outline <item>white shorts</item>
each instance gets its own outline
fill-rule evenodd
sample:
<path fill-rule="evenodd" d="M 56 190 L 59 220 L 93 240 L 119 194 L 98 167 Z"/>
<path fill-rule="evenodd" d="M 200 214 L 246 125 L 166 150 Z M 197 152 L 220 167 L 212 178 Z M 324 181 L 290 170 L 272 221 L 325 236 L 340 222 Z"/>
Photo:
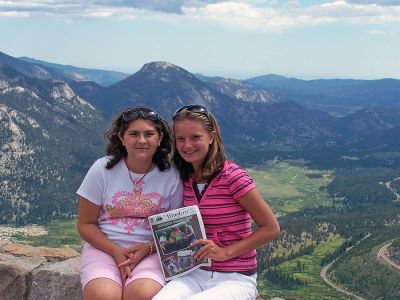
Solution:
<path fill-rule="evenodd" d="M 256 274 L 249 276 L 234 272 L 227 273 L 197 269 L 179 278 L 174 279 L 166 284 L 161 290 L 152 300 L 210 300 L 214 299 L 239 300 L 252 300 L 256 299 L 257 291 Z"/>

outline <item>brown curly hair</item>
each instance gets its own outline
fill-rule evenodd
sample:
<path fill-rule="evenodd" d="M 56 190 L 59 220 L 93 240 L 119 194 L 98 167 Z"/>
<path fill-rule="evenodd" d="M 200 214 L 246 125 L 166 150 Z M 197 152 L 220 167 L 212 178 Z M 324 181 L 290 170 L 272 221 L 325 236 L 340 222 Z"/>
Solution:
<path fill-rule="evenodd" d="M 171 164 L 172 141 L 170 129 L 168 124 L 165 120 L 158 116 L 152 108 L 141 106 L 134 106 L 136 107 L 131 107 L 122 112 L 113 119 L 111 128 L 106 131 L 105 135 L 109 142 L 106 148 L 106 154 L 112 156 L 106 165 L 106 169 L 111 169 L 123 158 L 127 157 L 127 152 L 118 135 L 123 135 L 129 126 L 130 122 L 140 119 L 144 119 L 152 121 L 158 133 L 163 135 L 160 145 L 153 156 L 152 161 L 156 164 L 160 171 L 163 171 L 170 168 Z M 130 119 L 126 118 L 127 114 L 131 114 L 135 114 L 136 118 Z"/>

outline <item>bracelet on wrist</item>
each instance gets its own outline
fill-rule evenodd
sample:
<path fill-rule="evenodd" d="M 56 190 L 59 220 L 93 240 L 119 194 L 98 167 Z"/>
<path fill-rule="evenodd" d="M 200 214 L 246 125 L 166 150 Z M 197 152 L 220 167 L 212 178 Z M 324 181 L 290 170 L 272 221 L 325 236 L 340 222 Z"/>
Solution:
<path fill-rule="evenodd" d="M 150 256 L 153 252 L 153 248 L 152 243 L 151 241 L 147 241 L 144 243 L 149 244 L 150 248 L 150 252 L 149 254 Z"/>

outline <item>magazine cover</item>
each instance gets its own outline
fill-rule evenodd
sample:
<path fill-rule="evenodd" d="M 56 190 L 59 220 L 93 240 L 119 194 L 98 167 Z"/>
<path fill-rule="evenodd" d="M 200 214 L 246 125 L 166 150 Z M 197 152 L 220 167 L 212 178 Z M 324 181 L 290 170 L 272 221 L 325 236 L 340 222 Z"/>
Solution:
<path fill-rule="evenodd" d="M 167 281 L 185 274 L 201 266 L 211 266 L 211 259 L 207 263 L 193 259 L 193 255 L 202 245 L 191 246 L 191 243 L 198 239 L 206 239 L 204 225 L 198 207 L 195 205 L 172 210 L 167 212 L 154 215 L 149 217 L 149 220 L 165 278 Z"/>

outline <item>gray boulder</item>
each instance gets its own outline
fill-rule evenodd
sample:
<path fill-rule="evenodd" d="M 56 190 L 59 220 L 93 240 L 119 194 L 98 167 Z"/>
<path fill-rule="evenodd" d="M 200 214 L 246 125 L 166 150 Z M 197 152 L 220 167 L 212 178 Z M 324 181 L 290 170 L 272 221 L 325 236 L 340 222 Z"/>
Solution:
<path fill-rule="evenodd" d="M 81 288 L 79 274 L 79 254 L 72 249 L 60 248 L 46 248 L 42 247 L 36 248 L 27 245 L 7 243 L 1 242 L 0 247 L 0 300 L 77 300 L 82 299 Z"/>

